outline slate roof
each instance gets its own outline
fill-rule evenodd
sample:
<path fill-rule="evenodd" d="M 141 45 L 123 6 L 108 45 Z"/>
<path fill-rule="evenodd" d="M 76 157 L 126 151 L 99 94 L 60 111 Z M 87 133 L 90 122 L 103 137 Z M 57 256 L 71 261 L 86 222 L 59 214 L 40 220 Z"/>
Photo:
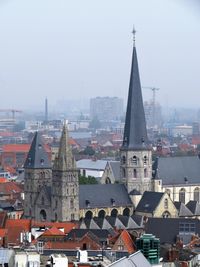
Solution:
<path fill-rule="evenodd" d="M 164 193 L 161 192 L 145 191 L 141 199 L 136 208 L 136 211 L 139 212 L 153 213 L 154 209 L 155 210 L 164 194 Z"/>
<path fill-rule="evenodd" d="M 132 63 L 130 79 L 129 87 L 128 100 L 126 114 L 124 133 L 122 149 L 135 149 L 144 150 L 148 141 L 147 135 L 145 115 L 144 111 L 142 95 L 138 65 L 136 49 L 135 45 L 134 47 L 133 45 Z"/>
<path fill-rule="evenodd" d="M 186 205 L 186 207 L 190 210 L 192 214 L 196 216 L 200 216 L 200 204 L 196 201 L 189 201 Z"/>
<path fill-rule="evenodd" d="M 129 258 L 125 257 L 121 258 L 117 261 L 114 262 L 107 266 L 110 267 L 142 267 L 151 267 L 151 265 L 141 252 L 142 251 L 138 251 L 136 252 L 128 257 Z"/>
<path fill-rule="evenodd" d="M 187 208 L 185 204 L 181 202 L 176 202 L 175 200 L 174 204 L 176 208 L 178 211 L 179 218 L 180 217 L 189 217 L 193 216 L 193 213 Z"/>
<path fill-rule="evenodd" d="M 162 184 L 165 185 L 176 185 L 195 184 L 199 184 L 200 178 L 200 161 L 199 157 L 195 156 L 185 156 L 181 157 L 161 157 L 157 159 L 157 170 L 154 169 L 155 172 L 154 175 L 157 178 L 162 179 Z"/>
<path fill-rule="evenodd" d="M 51 168 L 51 164 L 49 160 L 42 141 L 41 136 L 39 132 L 36 132 L 33 139 L 30 149 L 27 156 L 26 160 L 24 164 L 24 168 L 29 169 L 49 169 Z"/>
<path fill-rule="evenodd" d="M 72 229 L 68 234 L 66 238 L 67 240 L 80 239 L 87 233 L 90 232 L 92 233 L 101 240 L 105 240 L 106 239 L 110 236 L 110 232 L 108 230 L 96 229 Z"/>
<path fill-rule="evenodd" d="M 80 160 L 76 162 L 77 166 L 77 168 L 82 169 L 101 170 L 105 170 L 105 169 L 107 162 L 106 160 L 97 160 L 87 159 L 83 159 L 81 160 Z"/>
<path fill-rule="evenodd" d="M 180 223 L 194 223 L 195 227 L 195 234 L 200 234 L 200 222 L 198 219 L 180 218 L 148 218 L 148 221 L 146 222 L 145 229 L 145 233 L 155 235 L 155 236 L 160 238 L 161 245 L 162 244 L 166 243 L 170 244 L 174 244 L 176 241 L 179 234 L 179 231 Z M 163 229 L 167 229 L 167 231 L 163 231 Z"/>
<path fill-rule="evenodd" d="M 87 203 L 89 200 L 89 206 L 90 208 L 113 207 L 112 199 L 113 200 L 115 201 L 115 206 L 117 207 L 121 206 L 125 207 L 128 206 L 132 206 L 132 204 L 131 200 L 128 195 L 127 191 L 124 185 L 122 184 L 96 184 L 92 185 L 80 185 L 79 190 L 79 205 L 80 209 L 84 209 L 88 208 Z"/>
<path fill-rule="evenodd" d="M 118 161 L 110 161 L 109 163 L 111 167 L 113 174 L 114 177 L 116 181 L 120 179 L 120 162 Z"/>

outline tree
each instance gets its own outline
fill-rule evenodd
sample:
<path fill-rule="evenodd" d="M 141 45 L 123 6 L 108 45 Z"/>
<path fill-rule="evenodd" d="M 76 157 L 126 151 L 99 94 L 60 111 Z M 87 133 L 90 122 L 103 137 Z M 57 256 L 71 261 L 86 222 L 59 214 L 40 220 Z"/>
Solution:
<path fill-rule="evenodd" d="M 91 176 L 86 177 L 84 176 L 79 176 L 79 184 L 97 184 L 98 183 L 95 177 Z"/>

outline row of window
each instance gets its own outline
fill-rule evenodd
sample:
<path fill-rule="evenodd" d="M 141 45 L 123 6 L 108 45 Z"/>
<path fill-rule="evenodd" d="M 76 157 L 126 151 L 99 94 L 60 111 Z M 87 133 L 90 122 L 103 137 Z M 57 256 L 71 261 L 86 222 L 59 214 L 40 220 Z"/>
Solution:
<path fill-rule="evenodd" d="M 186 194 L 186 190 L 183 188 L 182 187 L 179 191 L 179 202 L 185 203 Z M 200 188 L 196 187 L 193 192 L 193 199 L 198 202 L 200 202 Z M 166 191 L 170 197 L 171 192 L 168 188 Z"/>
<path fill-rule="evenodd" d="M 133 178 L 138 178 L 138 173 L 137 169 L 133 169 Z M 124 168 L 122 168 L 122 176 L 125 177 L 126 177 L 126 169 Z M 148 172 L 146 168 L 144 170 L 144 177 L 148 177 Z"/>
<path fill-rule="evenodd" d="M 139 158 L 135 156 L 133 156 L 130 160 L 131 163 L 135 165 L 137 165 L 139 160 Z M 126 157 L 124 156 L 122 156 L 121 160 L 122 164 L 125 164 L 126 162 Z M 147 164 L 148 160 L 147 156 L 144 156 L 143 159 L 143 163 L 146 164 Z"/>

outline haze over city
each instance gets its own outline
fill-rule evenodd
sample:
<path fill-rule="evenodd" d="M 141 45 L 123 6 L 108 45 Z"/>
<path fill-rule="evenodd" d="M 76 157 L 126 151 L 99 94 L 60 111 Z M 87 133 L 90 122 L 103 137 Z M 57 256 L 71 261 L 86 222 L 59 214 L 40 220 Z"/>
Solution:
<path fill-rule="evenodd" d="M 48 97 L 50 106 L 56 106 L 59 100 L 82 99 L 87 99 L 98 96 L 115 96 L 124 98 L 126 103 L 129 79 L 132 48 L 132 36 L 131 32 L 134 24 L 137 31 L 136 40 L 141 80 L 143 86 L 158 87 L 157 100 L 164 106 L 192 107 L 199 108 L 200 92 L 199 94 L 200 82 L 199 72 L 200 66 L 200 56 L 199 52 L 200 42 L 200 17 L 199 13 L 200 7 L 198 1 L 161 1 L 157 0 L 147 1 L 109 1 L 95 1 L 89 0 L 81 1 L 47 0 L 41 1 L 9 0 L 5 1 L 1 0 L 0 5 L 0 70 L 1 108 L 17 108 L 26 109 L 43 106 L 45 97 Z M 151 90 L 143 90 L 144 99 L 149 99 L 153 96 Z"/>

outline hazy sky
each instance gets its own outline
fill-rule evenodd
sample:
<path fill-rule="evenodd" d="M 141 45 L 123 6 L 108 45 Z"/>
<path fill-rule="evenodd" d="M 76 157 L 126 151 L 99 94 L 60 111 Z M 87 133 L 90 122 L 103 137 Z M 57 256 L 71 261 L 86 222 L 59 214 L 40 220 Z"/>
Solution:
<path fill-rule="evenodd" d="M 55 105 L 57 101 L 61 99 L 88 98 L 98 96 L 115 96 L 127 98 L 132 49 L 132 37 L 131 32 L 134 23 L 137 31 L 136 42 L 142 86 L 153 86 L 161 88 L 157 95 L 157 99 L 165 106 L 200 107 L 200 2 L 192 0 L 63 0 L 0 0 L 0 81 L 1 103 L 0 108 L 25 108 L 43 105 L 46 95 L 51 105 Z M 143 93 L 145 99 L 149 99 L 152 95 L 150 90 L 144 88 Z"/>

